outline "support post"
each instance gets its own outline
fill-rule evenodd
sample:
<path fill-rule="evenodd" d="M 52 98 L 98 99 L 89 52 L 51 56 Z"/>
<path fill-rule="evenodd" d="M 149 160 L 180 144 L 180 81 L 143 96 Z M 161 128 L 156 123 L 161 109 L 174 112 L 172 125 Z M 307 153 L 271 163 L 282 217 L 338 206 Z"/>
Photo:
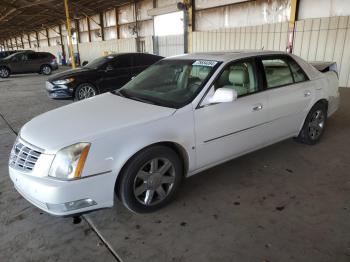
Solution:
<path fill-rule="evenodd" d="M 80 33 L 80 29 L 79 20 L 77 19 L 74 20 L 75 24 L 76 36 L 77 43 L 78 45 L 81 41 Z"/>
<path fill-rule="evenodd" d="M 30 49 L 32 48 L 30 37 L 29 33 L 28 35 L 27 33 L 27 37 Z"/>
<path fill-rule="evenodd" d="M 24 47 L 23 36 L 22 33 L 20 37 L 21 41 L 21 45 L 24 50 Z"/>
<path fill-rule="evenodd" d="M 137 0 L 134 0 L 134 10 L 135 24 L 136 40 L 136 51 L 139 52 L 140 52 L 140 45 L 139 36 L 138 27 L 137 10 Z"/>
<path fill-rule="evenodd" d="M 117 37 L 115 38 L 120 39 L 120 31 L 119 22 L 118 7 L 115 7 L 115 12 L 116 28 L 116 33 Z"/>
<path fill-rule="evenodd" d="M 12 43 L 12 38 L 10 38 L 11 50 L 14 50 L 13 41 Z"/>
<path fill-rule="evenodd" d="M 183 4 L 184 20 L 184 52 L 187 53 L 191 53 L 192 51 L 192 37 L 194 18 L 194 11 L 195 13 L 194 6 L 194 0 L 185 0 Z"/>
<path fill-rule="evenodd" d="M 67 31 L 69 46 L 69 50 L 71 58 L 72 64 L 72 68 L 75 69 L 76 67 L 73 50 L 72 40 L 71 35 L 71 23 L 69 13 L 68 0 L 64 0 L 64 4 L 66 17 Z"/>
<path fill-rule="evenodd" d="M 60 23 L 59 28 L 59 33 L 61 45 L 62 54 L 64 62 L 61 63 L 65 65 L 67 63 L 65 62 L 66 60 L 66 55 L 64 45 L 62 31 L 62 26 Z"/>
<path fill-rule="evenodd" d="M 298 16 L 298 14 L 299 0 L 291 0 L 291 7 L 289 23 L 288 30 L 288 39 L 286 51 L 289 53 L 292 53 L 293 51 L 294 36 L 295 28 L 295 21 L 297 20 Z"/>
<path fill-rule="evenodd" d="M 40 47 L 39 36 L 37 31 L 35 31 L 36 36 L 37 48 L 39 48 Z"/>
<path fill-rule="evenodd" d="M 90 18 L 88 17 L 86 17 L 87 21 L 88 35 L 88 42 L 91 42 L 91 33 Z"/>
<path fill-rule="evenodd" d="M 16 35 L 15 40 L 16 50 L 18 50 L 18 46 L 17 37 Z"/>
<path fill-rule="evenodd" d="M 49 35 L 49 31 L 46 27 L 45 31 L 46 31 L 47 42 L 49 47 L 50 47 L 50 40 Z"/>
<path fill-rule="evenodd" d="M 103 12 L 100 12 L 99 15 L 99 21 L 101 32 L 101 36 L 103 42 L 105 40 L 104 29 L 104 21 Z"/>

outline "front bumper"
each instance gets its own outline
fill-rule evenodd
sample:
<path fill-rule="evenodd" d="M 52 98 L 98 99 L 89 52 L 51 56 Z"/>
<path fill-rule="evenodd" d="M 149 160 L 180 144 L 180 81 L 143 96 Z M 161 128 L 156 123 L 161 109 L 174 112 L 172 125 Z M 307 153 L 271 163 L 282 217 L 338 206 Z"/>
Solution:
<path fill-rule="evenodd" d="M 47 81 L 45 86 L 49 97 L 55 99 L 68 99 L 73 97 L 73 88 L 66 85 L 55 85 L 48 81 Z"/>
<path fill-rule="evenodd" d="M 31 203 L 46 212 L 53 215 L 60 216 L 69 216 L 75 214 L 88 212 L 94 210 L 113 206 L 114 190 L 110 188 L 115 182 L 115 178 L 111 172 L 107 172 L 99 175 L 85 177 L 81 179 L 72 181 L 63 181 L 57 180 L 47 177 L 37 177 L 27 173 L 19 171 L 9 166 L 9 173 L 16 189 L 21 195 Z M 87 199 L 92 200 L 91 205 L 86 207 L 79 208 L 72 210 L 63 210 L 59 207 L 71 203 Z"/>

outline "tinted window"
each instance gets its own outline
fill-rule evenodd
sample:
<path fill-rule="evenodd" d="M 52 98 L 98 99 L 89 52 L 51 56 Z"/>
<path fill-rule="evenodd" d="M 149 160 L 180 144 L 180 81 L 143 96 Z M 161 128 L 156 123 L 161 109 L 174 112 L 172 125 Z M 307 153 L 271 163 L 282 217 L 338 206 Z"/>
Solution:
<path fill-rule="evenodd" d="M 97 58 L 90 62 L 86 65 L 83 67 L 94 69 L 98 69 L 104 65 L 109 61 L 113 61 L 111 60 L 114 59 L 114 56 L 103 56 L 105 57 L 101 57 Z"/>
<path fill-rule="evenodd" d="M 37 53 L 37 59 L 45 59 L 50 57 L 52 55 L 48 53 Z"/>
<path fill-rule="evenodd" d="M 268 88 L 272 88 L 285 85 L 292 84 L 293 84 L 293 78 L 288 64 L 284 60 L 276 58 L 270 59 L 264 59 L 263 57 L 262 61 L 264 68 L 266 77 L 267 85 Z"/>
<path fill-rule="evenodd" d="M 13 54 L 15 55 L 11 57 L 14 57 L 10 60 L 18 62 L 25 61 L 27 60 L 27 56 L 24 54 Z"/>
<path fill-rule="evenodd" d="M 27 55 L 29 60 L 34 60 L 38 58 L 38 54 L 34 53 L 28 53 L 28 55 Z"/>
<path fill-rule="evenodd" d="M 237 92 L 238 96 L 241 96 L 253 93 L 258 91 L 258 87 L 257 82 L 255 70 L 255 61 L 244 61 L 238 62 L 233 64 L 229 66 L 222 72 L 220 76 L 216 81 L 214 85 L 215 89 L 222 88 L 229 88 L 233 89 Z"/>
<path fill-rule="evenodd" d="M 115 68 L 119 68 L 132 67 L 133 65 L 133 56 L 131 55 L 122 55 L 118 56 L 113 60 L 112 65 Z"/>
<path fill-rule="evenodd" d="M 302 69 L 294 60 L 291 59 L 287 62 L 289 62 L 292 73 L 294 78 L 294 82 L 298 83 L 299 82 L 307 81 L 308 79 L 308 78 L 305 73 Z"/>
<path fill-rule="evenodd" d="M 137 66 L 146 66 L 151 65 L 160 60 L 161 58 L 161 57 L 145 54 L 138 54 L 134 55 L 134 65 Z"/>
<path fill-rule="evenodd" d="M 198 93 L 211 74 L 214 72 L 219 63 L 216 61 L 174 60 L 166 59 L 149 67 L 119 90 L 120 93 L 125 96 L 133 99 L 137 99 L 165 106 L 178 108 L 190 102 Z"/>

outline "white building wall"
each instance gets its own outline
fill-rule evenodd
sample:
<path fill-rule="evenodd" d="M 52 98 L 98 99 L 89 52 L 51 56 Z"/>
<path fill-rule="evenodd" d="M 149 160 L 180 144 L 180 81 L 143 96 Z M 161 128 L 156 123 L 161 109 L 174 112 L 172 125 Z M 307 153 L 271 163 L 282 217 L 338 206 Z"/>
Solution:
<path fill-rule="evenodd" d="M 344 16 L 350 16 L 350 0 L 300 0 L 299 7 L 299 12 L 298 17 L 299 19 L 318 18 L 323 17 Z"/>
<path fill-rule="evenodd" d="M 133 37 L 129 39 L 117 39 L 88 43 L 83 43 L 79 44 L 79 48 L 81 61 L 90 61 L 98 57 L 108 54 L 112 53 L 127 52 L 136 52 L 136 41 Z"/>
<path fill-rule="evenodd" d="M 285 51 L 286 49 L 287 41 L 288 23 L 280 23 L 261 25 L 257 26 L 243 27 L 229 28 L 217 30 L 193 32 L 192 52 L 198 52 L 223 51 L 231 51 L 245 49 L 259 49 Z"/>
<path fill-rule="evenodd" d="M 339 74 L 340 86 L 346 87 L 350 87 L 350 16 L 344 16 L 342 17 L 332 17 L 307 19 L 298 21 L 296 25 L 294 48 L 294 53 L 308 61 L 333 61 L 337 62 Z"/>

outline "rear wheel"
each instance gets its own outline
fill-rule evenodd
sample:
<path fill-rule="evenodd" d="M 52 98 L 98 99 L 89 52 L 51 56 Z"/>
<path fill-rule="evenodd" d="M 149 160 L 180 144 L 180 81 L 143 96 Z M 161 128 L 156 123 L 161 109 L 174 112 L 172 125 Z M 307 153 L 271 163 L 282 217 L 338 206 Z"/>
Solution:
<path fill-rule="evenodd" d="M 314 105 L 307 116 L 302 129 L 299 134 L 297 139 L 301 142 L 303 143 L 312 145 L 317 143 L 321 138 L 324 132 L 326 126 L 327 114 L 327 108 L 325 104 L 323 103 L 316 103 L 318 104 Z"/>
<path fill-rule="evenodd" d="M 8 78 L 10 76 L 10 72 L 8 68 L 4 67 L 3 67 L 1 68 L 0 69 L 0 77 L 3 78 Z"/>
<path fill-rule="evenodd" d="M 146 149 L 137 154 L 127 165 L 122 174 L 119 174 L 122 176 L 119 185 L 119 195 L 124 205 L 130 210 L 137 213 L 147 213 L 152 212 L 166 205 L 174 196 L 181 182 L 183 174 L 183 165 L 178 155 L 170 148 L 163 146 L 155 146 Z"/>
<path fill-rule="evenodd" d="M 52 72 L 52 68 L 48 65 L 43 65 L 41 68 L 40 73 L 44 75 L 50 75 Z"/>
<path fill-rule="evenodd" d="M 76 101 L 78 101 L 86 99 L 94 96 L 98 94 L 96 89 L 93 85 L 88 83 L 86 83 L 79 85 L 76 89 L 75 93 L 75 97 L 74 97 Z"/>

